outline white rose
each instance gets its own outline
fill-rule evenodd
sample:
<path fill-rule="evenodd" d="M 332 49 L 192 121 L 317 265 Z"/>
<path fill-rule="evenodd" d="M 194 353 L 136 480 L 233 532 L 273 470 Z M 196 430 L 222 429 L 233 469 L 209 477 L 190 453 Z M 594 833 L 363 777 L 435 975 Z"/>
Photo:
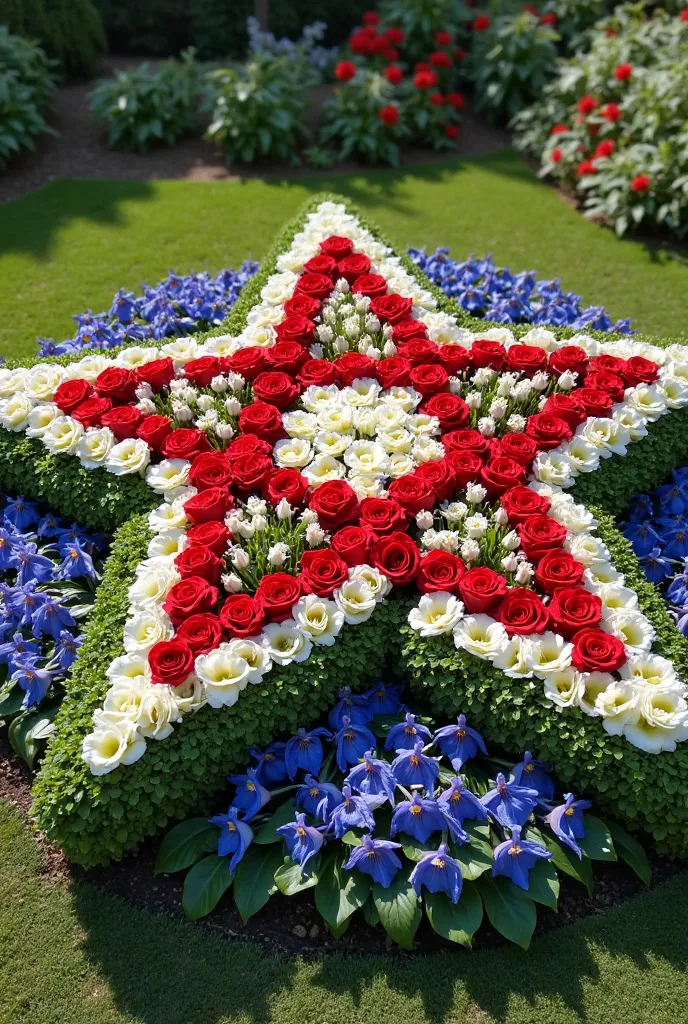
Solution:
<path fill-rule="evenodd" d="M 292 618 L 279 623 L 270 623 L 264 627 L 261 636 L 261 642 L 273 662 L 283 666 L 289 665 L 293 662 L 299 663 L 305 661 L 310 655 L 312 648 L 312 639 L 300 630 Z"/>
<path fill-rule="evenodd" d="M 215 354 L 222 357 L 228 357 L 234 355 L 239 347 L 237 339 L 225 334 L 209 338 L 205 342 L 202 347 L 203 354 Z"/>
<path fill-rule="evenodd" d="M 156 358 L 166 356 L 173 359 L 175 367 L 177 370 L 188 362 L 199 357 L 200 354 L 198 342 L 192 337 L 177 338 L 177 339 L 162 346 L 158 352 Z"/>
<path fill-rule="evenodd" d="M 581 674 L 570 666 L 565 669 L 547 674 L 544 678 L 544 694 L 558 708 L 578 706 L 585 692 L 585 686 Z"/>
<path fill-rule="evenodd" d="M 547 631 L 533 639 L 532 645 L 529 654 L 529 660 L 535 675 L 543 679 L 552 674 L 560 672 L 568 668 L 571 664 L 571 658 L 573 650 L 573 645 L 567 642 L 559 635 L 553 632 Z"/>
<path fill-rule="evenodd" d="M 554 519 L 565 527 L 572 535 L 587 533 L 595 528 L 598 524 L 591 512 L 583 505 L 572 503 L 554 505 L 548 514 Z"/>
<path fill-rule="evenodd" d="M 561 451 L 568 458 L 574 474 L 593 472 L 599 467 L 600 459 L 600 451 L 583 436 L 577 436 L 562 446 Z"/>
<path fill-rule="evenodd" d="M 239 656 L 224 643 L 214 651 L 196 658 L 195 667 L 196 674 L 206 687 L 207 704 L 212 708 L 231 707 L 238 701 L 240 692 L 247 686 L 250 673 L 250 669 L 246 660 Z"/>
<path fill-rule="evenodd" d="M 591 567 L 593 563 L 603 560 L 607 560 L 610 556 L 609 550 L 600 539 L 590 534 L 583 533 L 573 536 L 569 536 L 564 543 L 564 548 L 578 561 L 587 568 Z"/>
<path fill-rule="evenodd" d="M 182 715 L 178 707 L 175 695 L 169 686 L 159 684 L 148 687 L 141 701 L 136 723 L 140 735 L 146 738 L 161 740 L 168 738 L 174 731 L 173 724 L 182 721 Z"/>
<path fill-rule="evenodd" d="M 183 528 L 188 524 L 188 520 L 184 510 L 183 501 L 175 501 L 171 503 L 165 502 L 149 513 L 148 520 L 150 529 L 154 532 L 161 532 L 171 529 Z"/>
<path fill-rule="evenodd" d="M 171 639 L 174 631 L 168 616 L 161 610 L 152 605 L 134 613 L 125 623 L 124 632 L 124 649 L 129 654 L 146 654 L 158 642 Z"/>
<path fill-rule="evenodd" d="M 262 289 L 260 294 L 264 303 L 273 306 L 282 306 L 288 299 L 292 297 L 298 278 L 296 273 L 290 269 L 271 275 L 266 284 Z"/>
<path fill-rule="evenodd" d="M 0 425 L 9 431 L 16 432 L 23 431 L 28 424 L 30 415 L 34 407 L 32 399 L 22 392 L 18 392 L 8 399 L 0 400 Z"/>
<path fill-rule="evenodd" d="M 350 568 L 348 572 L 348 577 L 350 581 L 362 581 L 367 585 L 378 603 L 382 601 L 392 589 L 392 582 L 378 569 L 365 564 Z"/>
<path fill-rule="evenodd" d="M 99 375 L 113 363 L 100 353 L 95 352 L 86 355 L 78 362 L 65 368 L 65 379 L 84 379 L 93 384 Z"/>
<path fill-rule="evenodd" d="M 134 345 L 126 347 L 119 353 L 114 361 L 116 365 L 132 370 L 158 359 L 160 355 L 159 349 L 153 346 L 143 347 Z"/>
<path fill-rule="evenodd" d="M 313 454 L 310 442 L 302 438 L 279 439 L 275 444 L 273 451 L 275 462 L 279 467 L 297 469 L 302 468 L 310 462 Z"/>
<path fill-rule="evenodd" d="M 82 758 L 88 765 L 93 776 L 100 776 L 109 773 L 122 764 L 129 765 L 135 763 L 146 751 L 146 742 L 139 734 L 134 723 L 123 720 L 119 722 L 104 722 L 90 734 L 85 737 L 82 744 Z"/>
<path fill-rule="evenodd" d="M 590 564 L 586 569 L 584 575 L 585 586 L 595 594 L 599 586 L 603 584 L 616 584 L 622 587 L 626 579 L 611 563 L 604 559 L 597 559 Z"/>
<path fill-rule="evenodd" d="M 79 443 L 84 434 L 84 428 L 80 423 L 69 416 L 57 416 L 42 437 L 45 446 L 52 454 L 73 454 L 76 450 Z"/>
<path fill-rule="evenodd" d="M 129 589 L 128 595 L 131 606 L 135 609 L 148 609 L 152 607 L 162 605 L 171 587 L 182 578 L 173 567 L 168 569 L 160 568 L 142 572 Z"/>
<path fill-rule="evenodd" d="M 259 643 L 246 638 L 242 639 L 234 638 L 227 645 L 228 649 L 235 655 L 245 660 L 249 667 L 248 684 L 260 684 L 264 675 L 272 668 L 272 662 L 267 651 Z"/>
<path fill-rule="evenodd" d="M 677 743 L 688 739 L 688 706 L 682 696 L 676 691 L 669 691 L 647 688 L 639 697 L 637 706 L 638 716 L 636 721 L 632 716 L 623 726 L 623 735 L 632 744 L 648 753 L 657 754 L 663 751 L 674 752 Z"/>
<path fill-rule="evenodd" d="M 506 650 L 509 640 L 503 624 L 494 620 L 487 614 L 477 614 L 465 618 L 459 621 L 454 631 L 454 642 L 456 647 L 482 659 L 492 661 Z"/>
<path fill-rule="evenodd" d="M 603 606 L 603 616 L 610 614 L 617 610 L 626 609 L 635 609 L 638 605 L 638 597 L 636 593 L 629 588 L 615 584 L 605 584 L 598 587 L 597 594 L 601 599 Z"/>
<path fill-rule="evenodd" d="M 150 671 L 146 658 L 141 655 L 124 655 L 114 659 L 106 671 L 106 675 L 113 687 L 123 684 L 128 686 L 133 681 L 138 681 L 142 683 L 149 681 Z"/>
<path fill-rule="evenodd" d="M 9 398 L 13 395 L 23 390 L 24 384 L 24 380 L 29 371 L 22 367 L 11 370 L 4 367 L 0 367 L 0 398 Z"/>
<path fill-rule="evenodd" d="M 661 386 L 666 395 L 667 403 L 667 407 L 673 410 L 682 408 L 688 405 L 688 381 L 677 377 L 663 376 L 661 379 Z"/>
<path fill-rule="evenodd" d="M 638 705 L 639 695 L 637 690 L 631 683 L 623 681 L 614 682 L 599 693 L 595 700 L 595 711 L 604 718 L 603 725 L 609 735 L 621 735 L 626 724 L 637 722 L 639 716 Z"/>
<path fill-rule="evenodd" d="M 445 592 L 434 592 L 422 596 L 418 605 L 410 611 L 408 618 L 409 625 L 423 636 L 435 636 L 452 631 L 463 617 L 464 611 L 463 603 L 452 594 Z"/>
<path fill-rule="evenodd" d="M 171 493 L 186 485 L 188 481 L 191 464 L 187 459 L 167 459 L 157 464 L 148 466 L 146 474 L 146 482 L 156 493 Z"/>
<path fill-rule="evenodd" d="M 400 453 L 392 453 L 390 456 L 387 475 L 393 479 L 397 479 L 413 471 L 415 465 L 412 459 L 408 454 L 399 452 Z"/>
<path fill-rule="evenodd" d="M 292 610 L 294 620 L 301 631 L 307 634 L 315 645 L 332 646 L 344 623 L 344 615 L 335 602 L 319 597 L 313 593 L 301 598 Z"/>
<path fill-rule="evenodd" d="M 158 535 L 152 538 L 148 546 L 148 557 L 166 556 L 178 554 L 186 548 L 187 544 L 187 532 L 179 528 L 174 529 L 160 531 Z"/>
<path fill-rule="evenodd" d="M 630 432 L 619 420 L 612 417 L 591 417 L 576 430 L 577 435 L 594 448 L 598 450 L 601 457 L 608 458 L 612 454 L 625 455 L 627 451 L 627 446 L 630 441 Z"/>
<path fill-rule="evenodd" d="M 532 677 L 532 669 L 529 657 L 531 642 L 526 636 L 514 635 L 509 641 L 504 650 L 493 659 L 493 664 L 509 677 L 524 679 Z"/>
<path fill-rule="evenodd" d="M 344 465 L 331 456 L 327 455 L 317 455 L 309 465 L 304 469 L 303 474 L 309 482 L 311 487 L 316 488 L 322 484 L 330 481 L 340 479 L 345 476 L 346 470 Z"/>
<path fill-rule="evenodd" d="M 297 410 L 292 412 L 283 414 L 282 419 L 284 428 L 289 437 L 311 440 L 316 437 L 317 427 L 317 419 L 315 414 L 302 411 L 303 410 Z"/>
<path fill-rule="evenodd" d="M 627 649 L 627 653 L 638 654 L 650 651 L 655 635 L 655 631 L 648 619 L 639 610 L 629 609 L 621 609 L 606 616 L 601 624 L 603 629 L 621 639 Z"/>
<path fill-rule="evenodd" d="M 673 688 L 679 686 L 679 678 L 673 665 L 669 660 L 659 655 L 647 653 L 631 657 L 620 670 L 621 678 L 626 680 L 641 688 L 648 686 L 660 688 Z"/>
<path fill-rule="evenodd" d="M 264 325 L 252 324 L 243 329 L 239 339 L 239 344 L 240 348 L 248 348 L 257 347 L 265 349 L 272 347 L 275 344 L 277 336 L 274 327 L 268 324 Z"/>
<path fill-rule="evenodd" d="M 624 403 L 615 410 L 612 417 L 615 422 L 621 427 L 628 431 L 630 441 L 636 442 L 647 436 L 648 432 L 646 424 L 645 417 Z"/>
<path fill-rule="evenodd" d="M 376 598 L 370 587 L 364 579 L 354 578 L 344 582 L 341 587 L 336 589 L 333 594 L 335 604 L 344 617 L 344 621 L 348 624 L 356 624 L 361 623 L 369 619 L 376 607 Z"/>
<path fill-rule="evenodd" d="M 30 369 L 24 379 L 24 391 L 28 397 L 36 401 L 46 402 L 52 399 L 56 390 L 66 377 L 66 372 L 63 367 L 53 364 L 37 364 Z"/>
<path fill-rule="evenodd" d="M 102 466 L 115 443 L 115 437 L 111 430 L 106 427 L 88 429 L 85 434 L 79 441 L 76 448 L 76 453 L 83 467 L 87 469 L 94 469 Z"/>
<path fill-rule="evenodd" d="M 560 487 L 570 487 L 574 483 L 575 471 L 569 459 L 562 453 L 553 451 L 548 453 L 539 453 L 533 463 L 533 474 L 537 480 Z"/>
<path fill-rule="evenodd" d="M 139 473 L 142 477 L 150 459 L 150 449 L 144 440 L 133 438 L 127 438 L 113 446 L 105 460 L 105 468 L 109 472 L 119 476 Z"/>
<path fill-rule="evenodd" d="M 658 384 L 642 384 L 630 390 L 626 402 L 630 408 L 638 412 L 649 422 L 654 422 L 662 416 L 667 410 L 667 396 Z"/>
<path fill-rule="evenodd" d="M 207 702 L 206 686 L 195 674 L 191 674 L 185 681 L 174 688 L 174 696 L 178 710 L 183 715 L 194 713 L 202 708 Z"/>
<path fill-rule="evenodd" d="M 523 344 L 544 349 L 545 351 L 549 351 L 558 347 L 555 334 L 551 331 L 541 327 L 534 327 L 521 337 L 520 344 Z"/>
<path fill-rule="evenodd" d="M 591 717 L 598 717 L 600 714 L 596 707 L 596 703 L 597 697 L 611 685 L 615 682 L 614 677 L 610 673 L 594 672 L 589 673 L 582 673 L 583 689 L 579 696 L 578 705 L 585 714 Z"/>

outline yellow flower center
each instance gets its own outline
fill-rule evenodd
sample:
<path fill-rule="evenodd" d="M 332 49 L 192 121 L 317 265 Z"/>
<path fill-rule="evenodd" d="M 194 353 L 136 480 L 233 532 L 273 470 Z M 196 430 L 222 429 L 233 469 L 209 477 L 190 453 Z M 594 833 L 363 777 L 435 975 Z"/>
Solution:
<path fill-rule="evenodd" d="M 522 852 L 522 848 L 516 843 L 512 845 L 508 851 L 509 856 L 516 856 Z"/>
<path fill-rule="evenodd" d="M 412 804 L 410 808 L 410 813 L 415 816 L 419 815 L 422 811 L 422 807 L 416 804 Z"/>

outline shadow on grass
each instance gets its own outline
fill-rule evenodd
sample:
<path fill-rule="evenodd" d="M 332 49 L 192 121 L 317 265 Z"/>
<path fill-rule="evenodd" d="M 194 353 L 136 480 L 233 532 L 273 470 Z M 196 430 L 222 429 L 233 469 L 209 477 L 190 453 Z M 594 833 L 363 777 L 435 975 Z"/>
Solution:
<path fill-rule="evenodd" d="M 329 956 L 316 962 L 277 959 L 254 947 L 211 936 L 198 928 L 134 910 L 121 901 L 85 885 L 74 886 L 75 906 L 85 933 L 83 952 L 105 975 L 119 1009 L 144 1024 L 210 1024 L 226 1017 L 256 1022 L 270 1020 L 341 1021 L 354 1006 L 356 1021 L 386 1006 L 389 1021 L 441 1024 L 483 1020 L 484 1013 L 499 1022 L 559 1020 L 558 1011 L 550 1016 L 550 1007 L 573 1012 L 584 1022 L 594 1001 L 594 1020 L 621 1021 L 631 989 L 640 1000 L 657 983 L 656 972 L 686 970 L 684 908 L 688 899 L 688 872 L 643 895 L 604 917 L 592 918 L 537 939 L 527 953 L 513 946 L 475 953 L 459 948 L 440 954 L 402 958 Z M 536 1017 L 522 1016 L 526 1006 Z"/>

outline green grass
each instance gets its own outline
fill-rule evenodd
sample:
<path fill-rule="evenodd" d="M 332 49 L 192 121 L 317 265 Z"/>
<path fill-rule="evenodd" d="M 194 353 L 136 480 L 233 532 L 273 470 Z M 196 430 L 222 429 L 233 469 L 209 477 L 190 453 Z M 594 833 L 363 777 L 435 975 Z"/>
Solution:
<path fill-rule="evenodd" d="M 0 803 L 0 1024 L 357 1024 L 621 1024 L 675 1024 L 685 1018 L 686 984 L 685 906 L 688 899 L 688 873 L 598 919 L 589 919 L 536 940 L 528 953 L 512 948 L 472 953 L 463 950 L 413 959 L 327 957 L 324 961 L 278 960 L 255 948 L 210 936 L 199 927 L 181 924 L 137 910 L 87 884 L 50 881 L 41 875 L 41 851 L 16 811 Z"/>
<path fill-rule="evenodd" d="M 349 196 L 400 245 L 450 246 L 456 259 L 491 251 L 498 263 L 560 277 L 565 288 L 582 295 L 585 303 L 604 304 L 612 317 L 631 316 L 637 329 L 650 333 L 680 334 L 688 315 L 688 262 L 669 252 L 653 250 L 637 242 L 617 240 L 613 234 L 585 221 L 548 187 L 538 182 L 516 155 L 504 151 L 473 162 L 453 161 L 411 171 L 378 171 L 350 176 L 332 174 L 301 178 L 207 183 L 157 182 L 59 181 L 0 208 L 0 280 L 2 284 L 3 326 L 0 335 L 0 355 L 33 354 L 37 334 L 62 340 L 74 332 L 70 314 L 107 308 L 117 287 L 139 288 L 141 282 L 155 283 L 171 269 L 180 273 L 236 265 L 245 257 L 260 259 L 278 229 L 313 191 L 332 190 Z"/>

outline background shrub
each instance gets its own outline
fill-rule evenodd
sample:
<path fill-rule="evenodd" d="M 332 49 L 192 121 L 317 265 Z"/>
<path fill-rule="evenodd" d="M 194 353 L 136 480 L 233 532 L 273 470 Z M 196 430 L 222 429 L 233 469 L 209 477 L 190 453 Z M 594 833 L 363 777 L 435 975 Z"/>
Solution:
<path fill-rule="evenodd" d="M 42 115 L 54 88 L 55 82 L 53 71 L 55 62 L 48 59 L 43 51 L 36 43 L 9 32 L 5 26 L 0 25 L 0 169 L 4 167 L 12 156 L 23 147 L 34 149 L 34 137 L 42 132 L 50 131 Z"/>
<path fill-rule="evenodd" d="M 341 159 L 357 159 L 367 163 L 385 162 L 395 166 L 399 164 L 400 142 L 409 136 L 409 129 L 400 115 L 400 107 L 397 92 L 381 73 L 359 69 L 354 78 L 342 85 L 325 105 L 321 141 L 335 146 Z"/>
<path fill-rule="evenodd" d="M 100 55 L 106 51 L 105 33 L 100 15 L 91 0 L 3 0 L 0 12 L 0 21 L 7 25 L 10 31 L 38 41 L 49 56 L 58 60 L 62 71 L 66 77 L 91 77 L 95 74 Z"/>

